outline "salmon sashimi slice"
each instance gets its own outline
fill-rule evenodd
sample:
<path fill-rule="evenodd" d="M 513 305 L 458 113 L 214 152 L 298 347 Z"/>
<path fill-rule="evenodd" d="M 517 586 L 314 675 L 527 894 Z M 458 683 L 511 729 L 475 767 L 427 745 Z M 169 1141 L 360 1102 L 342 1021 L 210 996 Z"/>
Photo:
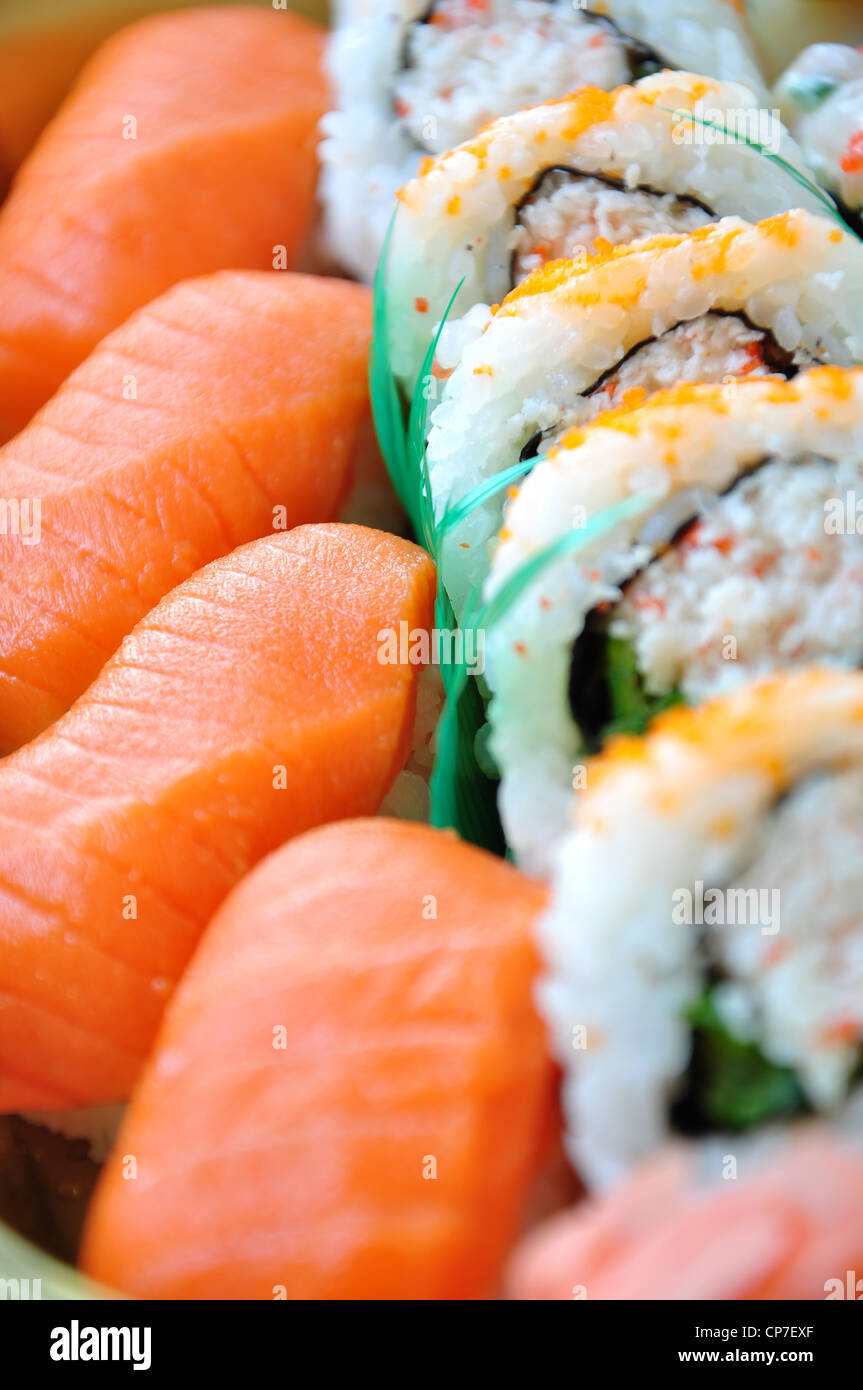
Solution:
<path fill-rule="evenodd" d="M 172 588 L 211 560 L 275 529 L 335 518 L 350 482 L 352 459 L 368 420 L 367 351 L 372 323 L 369 291 L 343 281 L 255 271 L 225 272 L 179 285 L 140 311 L 102 342 L 23 432 L 0 450 L 0 494 L 18 503 L 18 523 L 0 528 L 0 752 L 8 752 L 33 737 L 67 710 L 138 620 Z"/>
<path fill-rule="evenodd" d="M 178 8 L 168 0 L 47 0 L 4 0 L 0 12 L 0 194 L 63 100 L 81 69 L 102 42 L 119 29 L 152 13 Z M 325 0 L 291 0 L 291 7 L 324 21 L 326 8 Z M 202 5 L 205 0 L 191 0 L 191 4 Z"/>
<path fill-rule="evenodd" d="M 713 1181 L 698 1171 L 697 1151 L 674 1145 L 650 1161 L 615 1191 L 555 1217 L 527 1237 L 511 1263 L 508 1285 L 512 1298 L 535 1300 L 603 1299 L 624 1300 L 819 1300 L 831 1293 L 831 1282 L 844 1283 L 846 1271 L 863 1269 L 863 1148 L 830 1130 L 807 1126 L 772 1153 L 742 1158 L 738 1181 L 722 1181 L 719 1156 Z"/>
<path fill-rule="evenodd" d="M 147 1298 L 464 1299 L 493 1292 L 548 1139 L 555 1109 L 552 1067 L 531 995 L 537 965 L 530 926 L 543 901 L 542 890 L 504 862 L 437 830 L 381 818 L 342 823 L 309 833 L 271 856 L 236 889 L 212 922 L 167 1014 L 90 1208 L 82 1255 L 83 1269 L 113 1287 Z M 123 1177 L 123 1155 L 135 1155 L 137 1178 Z"/>
<path fill-rule="evenodd" d="M 434 567 L 424 551 L 408 542 L 360 527 L 332 523 L 256 541 L 205 568 L 169 595 L 137 626 L 88 691 L 52 729 L 0 764 L 0 1112 L 96 1104 L 125 1098 L 148 1052 L 163 1009 L 203 929 L 228 892 L 256 862 L 291 836 L 332 819 L 375 813 L 407 755 L 412 731 L 417 666 L 381 663 L 379 633 L 404 621 L 417 630 L 432 625 Z"/>
<path fill-rule="evenodd" d="M 176 12 L 147 19 L 113 36 L 100 48 L 22 166 L 0 215 L 0 441 L 17 432 L 104 335 L 179 280 L 221 269 L 290 267 L 312 220 L 315 196 L 317 123 L 329 104 L 321 65 L 325 33 L 321 26 L 285 11 L 237 7 Z"/>

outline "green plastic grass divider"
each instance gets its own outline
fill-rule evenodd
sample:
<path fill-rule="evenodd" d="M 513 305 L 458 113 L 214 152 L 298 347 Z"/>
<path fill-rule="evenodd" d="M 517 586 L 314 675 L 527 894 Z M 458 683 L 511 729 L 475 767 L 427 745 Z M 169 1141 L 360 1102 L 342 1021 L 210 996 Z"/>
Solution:
<path fill-rule="evenodd" d="M 846 231 L 860 239 L 859 233 L 845 221 L 832 197 L 797 167 L 759 141 L 753 139 L 718 122 L 714 122 L 690 112 L 662 106 L 657 108 L 685 122 L 714 130 L 727 136 L 734 142 L 750 148 L 782 170 L 821 204 L 826 214 L 834 220 Z"/>
<path fill-rule="evenodd" d="M 479 767 L 476 755 L 476 738 L 485 721 L 485 710 L 480 691 L 464 661 L 451 671 L 446 685 L 447 699 L 438 729 L 436 758 L 431 781 L 432 824 L 439 828 L 454 828 L 464 837 L 500 853 L 504 843 L 496 812 L 491 822 L 488 803 L 495 786 Z M 484 635 L 505 618 L 546 570 L 564 557 L 575 554 L 627 518 L 649 506 L 653 498 L 648 494 L 639 494 L 601 512 L 588 526 L 567 532 L 523 563 L 487 602 L 471 609 L 463 627 Z M 474 639 L 473 651 L 477 650 L 478 638 Z"/>

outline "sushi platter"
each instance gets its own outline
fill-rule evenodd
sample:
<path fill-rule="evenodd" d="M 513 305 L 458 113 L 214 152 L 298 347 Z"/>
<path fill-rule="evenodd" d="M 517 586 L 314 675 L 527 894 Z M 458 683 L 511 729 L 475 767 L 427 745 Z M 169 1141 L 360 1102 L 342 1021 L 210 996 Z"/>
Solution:
<path fill-rule="evenodd" d="M 9 1 L 0 14 L 0 1285 L 1 1300 L 314 1301 L 832 1302 L 863 1294 L 863 939 L 863 9 L 847 0 L 351 0 L 173 5 L 152 0 Z M 105 1356 L 98 1330 L 74 1323 L 54 1360 Z"/>

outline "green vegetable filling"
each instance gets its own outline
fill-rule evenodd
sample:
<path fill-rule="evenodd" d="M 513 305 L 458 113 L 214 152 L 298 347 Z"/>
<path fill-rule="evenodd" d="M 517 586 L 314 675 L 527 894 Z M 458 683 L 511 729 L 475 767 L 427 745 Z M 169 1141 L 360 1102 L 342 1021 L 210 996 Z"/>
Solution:
<path fill-rule="evenodd" d="M 592 615 L 574 648 L 570 672 L 570 707 L 588 753 L 598 752 L 609 737 L 619 734 L 641 735 L 650 721 L 661 712 L 684 701 L 677 688 L 661 696 L 649 694 L 639 671 L 634 646 L 628 641 L 611 637 Z"/>
<path fill-rule="evenodd" d="M 610 695 L 611 717 L 602 730 L 603 743 L 610 736 L 623 733 L 642 734 L 650 721 L 663 711 L 684 702 L 680 690 L 674 689 L 661 696 L 651 695 L 645 688 L 643 679 L 638 669 L 634 645 L 629 641 L 608 636 L 605 643 L 606 677 Z"/>
<path fill-rule="evenodd" d="M 834 93 L 840 84 L 836 79 L 825 76 L 799 76 L 789 86 L 789 94 L 800 110 L 806 113 L 810 113 L 818 109 L 830 95 Z"/>
<path fill-rule="evenodd" d="M 715 1129 L 742 1131 L 774 1119 L 785 1118 L 806 1112 L 810 1108 L 794 1071 L 769 1061 L 756 1043 L 740 1040 L 731 1034 L 718 1013 L 712 987 L 708 987 L 686 1015 L 693 1028 L 692 1056 L 683 1092 L 673 1107 L 672 1117 L 675 1127 L 685 1133 L 696 1134 Z"/>

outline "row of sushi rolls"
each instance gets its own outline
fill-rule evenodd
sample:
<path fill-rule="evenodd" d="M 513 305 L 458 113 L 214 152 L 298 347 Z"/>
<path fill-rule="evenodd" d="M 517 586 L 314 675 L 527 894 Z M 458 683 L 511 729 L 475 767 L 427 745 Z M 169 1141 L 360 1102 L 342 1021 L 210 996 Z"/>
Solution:
<path fill-rule="evenodd" d="M 863 46 L 859 4 L 773 0 L 337 0 L 327 23 L 279 4 L 194 6 L 52 31 L 0 35 L 0 1018 L 0 1276 L 62 1297 L 306 1300 L 859 1299 L 863 1294 Z"/>

